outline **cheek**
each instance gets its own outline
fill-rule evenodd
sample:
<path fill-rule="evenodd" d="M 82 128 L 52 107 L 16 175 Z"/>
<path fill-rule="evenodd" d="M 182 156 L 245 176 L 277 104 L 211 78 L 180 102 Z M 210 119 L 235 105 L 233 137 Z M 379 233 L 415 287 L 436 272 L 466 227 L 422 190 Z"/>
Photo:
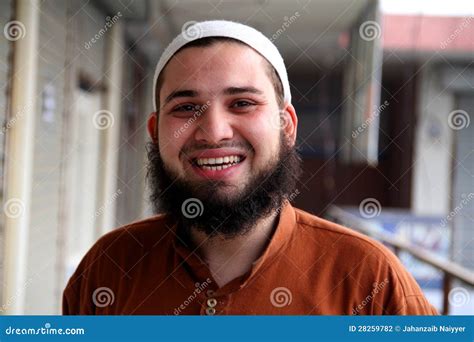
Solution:
<path fill-rule="evenodd" d="M 263 114 L 254 118 L 251 122 L 243 123 L 241 130 L 243 136 L 253 147 L 255 151 L 255 158 L 257 163 L 264 163 L 268 161 L 268 158 L 272 157 L 279 151 L 280 129 L 277 123 L 273 125 L 269 114 Z"/>
<path fill-rule="evenodd" d="M 166 118 L 159 121 L 158 134 L 158 139 L 160 150 L 161 156 L 165 163 L 174 165 L 179 159 L 179 154 L 187 138 L 186 137 L 188 133 L 186 129 L 183 129 L 183 123 L 179 120 L 173 120 Z"/>

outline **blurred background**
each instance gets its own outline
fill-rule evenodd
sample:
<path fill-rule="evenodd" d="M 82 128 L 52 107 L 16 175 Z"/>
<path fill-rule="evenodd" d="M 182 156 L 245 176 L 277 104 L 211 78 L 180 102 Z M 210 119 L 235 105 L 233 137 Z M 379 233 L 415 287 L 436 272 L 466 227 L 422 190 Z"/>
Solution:
<path fill-rule="evenodd" d="M 0 119 L 2 123 L 0 139 L 0 284 L 0 314 L 60 314 L 62 289 L 83 255 L 101 235 L 119 226 L 152 215 L 147 200 L 145 177 L 146 120 L 152 109 L 152 82 L 155 64 L 171 39 L 197 21 L 209 19 L 232 19 L 258 28 L 277 45 L 284 57 L 289 74 L 294 105 L 299 118 L 298 143 L 304 162 L 304 174 L 291 198 L 295 206 L 355 229 L 380 240 L 396 253 L 421 286 L 430 301 L 444 314 L 474 314 L 474 122 L 474 3 L 470 0 L 378 0 L 219 0 L 0 0 Z"/>

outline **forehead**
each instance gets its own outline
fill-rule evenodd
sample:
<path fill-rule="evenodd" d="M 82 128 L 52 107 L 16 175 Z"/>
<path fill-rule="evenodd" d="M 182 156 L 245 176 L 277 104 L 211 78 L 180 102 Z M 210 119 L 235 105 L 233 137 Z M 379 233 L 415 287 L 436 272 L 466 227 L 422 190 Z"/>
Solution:
<path fill-rule="evenodd" d="M 215 92 L 220 89 L 232 86 L 251 86 L 263 88 L 262 91 L 267 87 L 272 87 L 271 81 L 268 73 L 269 65 L 265 58 L 250 47 L 244 44 L 229 42 L 219 42 L 212 45 L 203 47 L 189 47 L 185 48 L 172 57 L 163 71 L 162 76 L 163 80 L 161 87 L 160 95 L 177 89 L 190 87 L 204 91 Z"/>

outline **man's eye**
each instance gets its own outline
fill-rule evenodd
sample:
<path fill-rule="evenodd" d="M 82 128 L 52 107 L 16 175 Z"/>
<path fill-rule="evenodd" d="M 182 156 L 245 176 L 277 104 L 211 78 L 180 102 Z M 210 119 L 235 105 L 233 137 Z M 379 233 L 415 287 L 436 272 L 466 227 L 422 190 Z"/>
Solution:
<path fill-rule="evenodd" d="M 198 110 L 199 106 L 194 105 L 190 104 L 185 104 L 174 108 L 173 111 L 174 112 L 187 112 L 194 111 Z"/>
<path fill-rule="evenodd" d="M 242 100 L 241 101 L 237 101 L 233 103 L 231 107 L 236 108 L 242 108 L 252 106 L 255 104 L 248 101 Z"/>

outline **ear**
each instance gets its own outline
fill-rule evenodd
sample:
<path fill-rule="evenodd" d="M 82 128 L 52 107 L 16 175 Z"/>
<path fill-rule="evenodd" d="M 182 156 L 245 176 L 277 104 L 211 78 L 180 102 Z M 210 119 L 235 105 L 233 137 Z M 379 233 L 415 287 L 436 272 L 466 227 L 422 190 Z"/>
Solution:
<path fill-rule="evenodd" d="M 147 127 L 148 133 L 154 143 L 157 143 L 158 141 L 158 118 L 156 112 L 152 112 L 149 117 L 147 123 Z"/>
<path fill-rule="evenodd" d="M 283 126 L 282 128 L 284 132 L 292 146 L 294 146 L 296 140 L 297 132 L 297 128 L 298 120 L 295 109 L 291 103 L 285 105 L 284 110 L 281 110 L 280 118 Z"/>

